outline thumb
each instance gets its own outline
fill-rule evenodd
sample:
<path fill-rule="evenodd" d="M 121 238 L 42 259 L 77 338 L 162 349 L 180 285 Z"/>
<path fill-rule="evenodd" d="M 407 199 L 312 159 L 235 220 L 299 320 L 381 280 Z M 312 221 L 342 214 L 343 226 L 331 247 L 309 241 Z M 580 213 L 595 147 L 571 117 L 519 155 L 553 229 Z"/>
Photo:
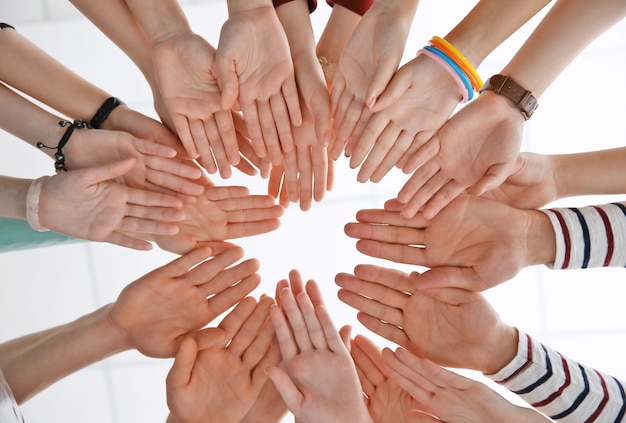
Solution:
<path fill-rule="evenodd" d="M 234 107 L 239 95 L 239 81 L 234 62 L 224 59 L 220 59 L 219 56 L 216 60 L 216 66 L 217 68 L 216 77 L 218 85 L 221 91 L 221 106 L 222 110 L 230 110 Z"/>
<path fill-rule="evenodd" d="M 293 383 L 289 376 L 281 369 L 278 367 L 274 366 L 272 367 L 268 367 L 265 371 L 270 380 L 271 380 L 288 408 L 294 415 L 301 407 L 303 396 L 302 394 Z"/>
<path fill-rule="evenodd" d="M 127 173 L 133 169 L 136 162 L 136 158 L 130 158 L 128 159 L 91 168 L 81 170 L 79 171 L 84 173 L 83 180 L 86 185 L 95 185 L 99 183 L 117 178 Z"/>
<path fill-rule="evenodd" d="M 383 102 L 383 106 L 378 106 L 378 98 L 384 91 L 394 74 L 393 67 L 391 72 L 384 66 L 379 66 L 370 83 L 366 92 L 366 104 L 370 111 L 381 110 L 387 107 Z M 393 101 L 388 104 L 391 105 Z"/>
<path fill-rule="evenodd" d="M 166 384 L 168 388 L 173 388 L 183 386 L 189 383 L 191 376 L 197 353 L 197 345 L 195 340 L 191 337 L 185 337 L 181 343 L 174 362 L 166 379 Z"/>
<path fill-rule="evenodd" d="M 485 175 L 482 177 L 473 185 L 467 189 L 469 194 L 479 196 L 486 192 L 498 187 L 505 181 L 509 174 L 509 164 L 498 164 L 490 167 Z"/>
<path fill-rule="evenodd" d="M 348 352 L 352 351 L 351 350 L 351 332 L 352 328 L 349 324 L 344 326 L 339 329 L 339 334 Z"/>
<path fill-rule="evenodd" d="M 398 101 L 411 85 L 411 81 L 410 78 L 400 78 L 394 77 L 389 82 L 389 78 L 385 78 L 383 75 L 377 74 L 368 88 L 366 96 L 367 105 L 372 113 L 383 110 Z"/>
<path fill-rule="evenodd" d="M 408 423 L 435 423 L 440 422 L 440 420 L 427 413 L 420 410 L 413 409 L 407 411 L 405 417 L 405 421 Z"/>

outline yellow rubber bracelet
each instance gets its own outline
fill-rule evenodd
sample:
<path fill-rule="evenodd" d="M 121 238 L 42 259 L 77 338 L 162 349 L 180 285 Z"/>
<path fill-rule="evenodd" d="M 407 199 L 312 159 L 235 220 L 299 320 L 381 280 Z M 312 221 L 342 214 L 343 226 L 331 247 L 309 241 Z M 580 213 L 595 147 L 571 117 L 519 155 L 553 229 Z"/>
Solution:
<path fill-rule="evenodd" d="M 483 82 L 478 73 L 471 63 L 463 56 L 463 54 L 450 43 L 441 37 L 433 36 L 429 43 L 445 52 L 467 75 L 474 89 L 477 91 L 483 86 Z"/>

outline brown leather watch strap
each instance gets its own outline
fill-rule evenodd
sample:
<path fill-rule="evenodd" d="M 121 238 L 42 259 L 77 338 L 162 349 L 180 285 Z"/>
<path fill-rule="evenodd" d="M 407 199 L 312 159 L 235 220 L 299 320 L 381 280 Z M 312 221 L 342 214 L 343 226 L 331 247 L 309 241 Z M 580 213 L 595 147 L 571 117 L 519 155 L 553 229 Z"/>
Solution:
<path fill-rule="evenodd" d="M 505 75 L 496 74 L 488 79 L 480 90 L 481 93 L 486 90 L 491 90 L 510 99 L 519 109 L 525 120 L 528 120 L 532 115 L 538 106 L 537 100 L 532 94 L 532 93 L 524 88 L 509 77 Z"/>

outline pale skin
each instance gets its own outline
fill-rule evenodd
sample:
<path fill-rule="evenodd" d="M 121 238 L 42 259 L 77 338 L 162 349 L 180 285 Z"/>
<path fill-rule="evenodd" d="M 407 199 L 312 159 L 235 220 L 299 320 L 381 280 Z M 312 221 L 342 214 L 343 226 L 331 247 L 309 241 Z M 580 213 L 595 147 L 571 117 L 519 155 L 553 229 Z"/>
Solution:
<path fill-rule="evenodd" d="M 229 336 L 216 343 L 214 329 L 206 329 L 183 341 L 166 381 L 168 403 L 171 413 L 169 422 L 187 423 L 204 422 L 209 416 L 216 421 L 238 423 L 245 416 L 257 398 L 267 379 L 264 368 L 279 361 L 281 357 L 277 354 L 270 354 L 274 331 L 269 319 L 269 309 L 273 302 L 271 298 L 265 297 L 258 302 L 249 297 L 239 303 L 235 309 L 225 318 L 219 328 Z"/>
<path fill-rule="evenodd" d="M 407 161 L 406 168 L 425 167 L 420 173 L 415 172 L 398 194 L 399 200 L 406 205 L 402 212 L 404 217 L 411 217 L 420 210 L 430 219 L 454 198 L 467 189 L 469 193 L 479 195 L 498 186 L 511 174 L 521 143 L 524 120 L 516 106 L 511 101 L 491 91 L 487 91 L 448 120 L 428 143 Z M 510 62 L 500 73 L 509 76 L 538 98 L 579 53 L 592 41 L 626 15 L 626 8 L 623 2 L 610 0 L 592 4 L 583 0 L 562 1 L 556 3 Z"/>
<path fill-rule="evenodd" d="M 246 1 L 242 0 L 228 0 L 229 17 L 222 27 L 216 56 L 217 68 L 217 77 L 222 94 L 222 109 L 231 109 L 237 102 L 245 119 L 249 135 L 258 157 L 268 157 L 275 166 L 282 162 L 282 153 L 291 151 L 294 146 L 291 125 L 298 126 L 302 123 L 302 117 L 294 73 L 294 69 L 289 49 L 289 43 L 271 2 L 267 0 Z"/>
<path fill-rule="evenodd" d="M 409 158 L 436 133 L 449 117 L 459 103 L 463 94 L 443 67 L 429 58 L 418 56 L 400 68 L 371 109 L 373 113 L 359 139 L 346 147 L 346 154 L 350 156 L 350 166 L 354 168 L 361 166 L 356 180 L 363 182 L 369 180 L 379 182 L 394 165 L 408 173 L 416 169 L 406 165 Z M 487 55 L 549 2 L 545 0 L 537 0 L 512 4 L 502 0 L 482 0 L 468 14 L 444 39 L 452 43 L 476 69 Z"/>
<path fill-rule="evenodd" d="M 376 423 L 382 423 L 407 422 L 406 417 L 410 410 L 418 408 L 412 397 L 392 378 L 386 374 L 380 349 L 368 338 L 358 334 L 351 343 L 350 353 L 355 363 L 370 415 Z"/>
<path fill-rule="evenodd" d="M 335 281 L 340 288 L 338 296 L 341 301 L 358 310 L 358 319 L 369 330 L 405 348 L 415 355 L 426 358 L 442 366 L 477 370 L 487 374 L 494 374 L 511 361 L 517 353 L 518 335 L 515 329 L 503 323 L 495 311 L 481 294 L 457 288 L 420 289 L 420 281 L 401 271 L 370 265 L 357 265 L 353 274 L 341 273 L 337 275 Z"/>
<path fill-rule="evenodd" d="M 386 210 L 380 209 L 360 210 L 356 216 L 358 223 L 348 223 L 345 227 L 345 234 L 357 239 L 357 249 L 364 254 L 396 262 L 422 266 L 431 268 L 418 278 L 423 287 L 450 285 L 478 291 L 482 291 L 513 278 L 522 268 L 532 265 L 553 263 L 556 255 L 556 237 L 548 216 L 538 210 L 523 210 L 514 208 L 494 200 L 467 195 L 460 195 L 433 219 L 426 219 L 420 212 L 411 219 L 404 219 L 399 211 L 402 205 L 396 201 L 386 203 Z"/>
<path fill-rule="evenodd" d="M 285 287 L 280 290 L 281 309 L 273 307 L 270 312 L 270 318 L 276 331 L 282 359 L 278 367 L 269 367 L 266 372 L 275 385 L 287 406 L 299 422 L 330 422 L 335 421 L 372 422 L 363 399 L 356 370 L 347 348 L 341 336 L 334 326 L 327 311 L 323 305 L 314 306 L 312 299 L 305 291 L 300 292 L 296 298 L 289 287 Z M 309 289 L 317 291 L 313 297 L 322 298 L 317 287 L 312 285 Z M 309 280 L 307 286 L 315 283 Z"/>
<path fill-rule="evenodd" d="M 0 345 L 0 366 L 18 402 L 23 402 L 62 378 L 82 368 L 119 352 L 134 349 L 149 357 L 173 357 L 184 337 L 190 332 L 198 330 L 237 303 L 257 287 L 260 279 L 256 273 L 258 262 L 250 260 L 231 266 L 244 255 L 241 248 L 226 244 L 215 243 L 210 247 L 204 247 L 193 251 L 140 278 L 126 287 L 120 294 L 116 302 L 105 306 L 73 322 L 13 340 Z"/>
<path fill-rule="evenodd" d="M 480 423 L 490 421 L 513 421 L 523 423 L 543 423 L 552 421 L 531 408 L 514 405 L 497 393 L 481 383 L 442 368 L 427 360 L 416 357 L 402 347 L 392 351 L 386 347 L 382 354 L 384 358 L 385 368 L 392 378 L 414 398 L 420 411 L 414 410 L 406 420 L 412 423 L 445 422 Z"/>
<path fill-rule="evenodd" d="M 196 202 L 183 205 L 182 210 L 185 214 L 185 219 L 177 224 L 178 230 L 177 234 L 161 235 L 149 238 L 157 243 L 161 248 L 178 254 L 182 254 L 208 241 L 220 241 L 257 235 L 275 230 L 280 226 L 279 218 L 285 213 L 283 207 L 275 204 L 274 198 L 268 195 L 251 195 L 246 187 L 238 186 L 227 186 L 221 187 L 207 186 L 204 193 L 198 197 Z"/>
<path fill-rule="evenodd" d="M 357 138 L 371 115 L 369 107 L 373 105 L 396 71 L 400 62 L 408 35 L 418 4 L 416 0 L 406 1 L 395 0 L 391 1 L 375 1 L 356 27 L 339 60 L 337 72 L 333 81 L 331 95 L 331 115 L 334 121 L 330 139 L 331 149 L 331 157 L 336 160 L 352 137 Z"/>

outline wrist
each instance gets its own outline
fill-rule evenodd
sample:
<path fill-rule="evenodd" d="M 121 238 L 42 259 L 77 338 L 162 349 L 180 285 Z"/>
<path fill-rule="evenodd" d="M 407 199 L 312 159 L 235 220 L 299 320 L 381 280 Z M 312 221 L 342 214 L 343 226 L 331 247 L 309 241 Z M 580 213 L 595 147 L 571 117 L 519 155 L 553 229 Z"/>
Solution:
<path fill-rule="evenodd" d="M 543 212 L 535 210 L 528 210 L 530 222 L 526 237 L 527 253 L 526 262 L 526 266 L 537 265 L 542 264 L 546 265 L 554 263 L 556 256 L 556 235 L 549 217 Z"/>
<path fill-rule="evenodd" d="M 127 351 L 135 348 L 130 339 L 130 336 L 127 330 L 120 325 L 111 314 L 115 303 L 111 303 L 101 308 L 102 314 L 100 324 L 101 329 L 106 335 L 110 341 L 112 346 L 115 346 L 117 352 Z"/>
<path fill-rule="evenodd" d="M 493 343 L 487 349 L 488 352 L 485 364 L 483 369 L 479 369 L 483 374 L 492 375 L 497 373 L 513 360 L 517 354 L 519 339 L 519 335 L 516 329 L 501 322 L 498 330 L 499 334 L 495 338 Z"/>

